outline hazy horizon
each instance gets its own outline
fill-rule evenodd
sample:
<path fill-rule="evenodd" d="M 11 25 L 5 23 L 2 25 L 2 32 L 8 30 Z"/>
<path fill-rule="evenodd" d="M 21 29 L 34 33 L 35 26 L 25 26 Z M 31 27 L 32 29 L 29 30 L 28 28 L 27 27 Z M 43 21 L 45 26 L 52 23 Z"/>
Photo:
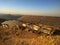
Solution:
<path fill-rule="evenodd" d="M 60 0 L 0 0 L 0 13 L 3 14 L 17 14 L 30 15 L 44 15 L 47 16 L 45 15 L 50 16 L 60 16 Z"/>

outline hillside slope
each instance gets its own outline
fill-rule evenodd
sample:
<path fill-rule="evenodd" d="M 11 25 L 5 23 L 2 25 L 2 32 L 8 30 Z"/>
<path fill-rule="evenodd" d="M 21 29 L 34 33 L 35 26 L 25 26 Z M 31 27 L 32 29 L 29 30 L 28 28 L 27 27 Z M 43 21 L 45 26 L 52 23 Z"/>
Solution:
<path fill-rule="evenodd" d="M 0 27 L 0 45 L 60 45 L 60 35 L 57 35 L 53 36 L 55 35 L 49 36 L 50 35 L 47 36 L 43 34 L 40 35 L 29 32 L 24 31 L 20 30 L 14 30 L 8 29 L 4 29 Z"/>
<path fill-rule="evenodd" d="M 9 14 L 0 14 L 0 18 L 10 20 L 14 20 L 20 17 L 21 17 L 21 15 L 17 15 Z"/>
<path fill-rule="evenodd" d="M 35 23 L 40 23 L 44 24 L 49 25 L 60 27 L 60 17 L 56 17 L 44 16 L 23 16 L 20 18 L 17 19 L 24 22 Z"/>

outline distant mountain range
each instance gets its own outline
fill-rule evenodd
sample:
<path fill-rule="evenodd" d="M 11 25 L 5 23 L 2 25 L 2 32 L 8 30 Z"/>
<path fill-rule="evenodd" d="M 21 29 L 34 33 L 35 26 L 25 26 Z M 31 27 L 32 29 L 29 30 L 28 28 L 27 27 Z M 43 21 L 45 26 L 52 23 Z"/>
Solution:
<path fill-rule="evenodd" d="M 20 17 L 21 17 L 21 15 L 17 15 L 7 14 L 0 14 L 0 18 L 8 20 L 14 20 Z"/>

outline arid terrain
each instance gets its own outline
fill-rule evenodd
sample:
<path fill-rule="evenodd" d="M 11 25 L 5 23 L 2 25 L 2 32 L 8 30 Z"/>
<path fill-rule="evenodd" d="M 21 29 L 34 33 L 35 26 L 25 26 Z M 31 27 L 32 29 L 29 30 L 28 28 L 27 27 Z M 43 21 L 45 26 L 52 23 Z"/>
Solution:
<path fill-rule="evenodd" d="M 19 30 L 15 30 L 15 29 L 6 29 L 6 28 L 2 28 L 2 26 L 0 26 L 0 45 L 60 45 L 60 31 L 57 31 L 53 35 L 46 35 L 47 34 L 41 33 L 41 34 L 36 34 L 36 33 L 28 32 L 29 31 L 21 30 L 20 28 Z M 56 18 L 54 19 L 54 18 L 52 18 L 51 19 L 48 17 L 48 19 L 46 18 L 45 17 L 41 18 L 41 21 L 43 21 L 40 23 L 45 22 L 45 24 L 52 24 L 53 25 L 56 24 L 59 27 L 59 25 L 58 24 L 60 24 L 60 23 L 59 23 L 60 21 L 59 20 L 60 20 L 60 18 L 57 18 L 57 19 Z M 25 17 L 23 18 L 22 16 L 19 20 L 26 21 L 28 20 L 29 23 L 29 20 L 31 20 L 31 19 L 28 20 L 29 16 L 27 16 L 28 18 L 25 19 Z M 40 17 L 38 18 L 38 17 L 36 19 L 39 19 Z M 36 22 L 32 20 L 33 22 Z M 56 22 L 56 21 L 59 21 L 59 22 Z M 47 21 L 45 22 L 45 20 Z M 54 23 L 55 21 L 56 23 Z M 44 19 L 42 20 L 42 19 Z M 31 17 L 32 18 L 32 17 Z M 35 19 L 35 18 L 34 19 Z M 25 20 L 24 20 L 25 19 Z M 53 19 L 53 20 L 52 20 Z M 55 20 L 56 19 L 56 20 Z M 58 20 L 59 19 L 59 20 Z M 43 20 L 44 20 L 44 21 Z M 30 21 L 31 22 L 31 21 Z M 37 21 L 38 22 L 38 21 Z"/>
<path fill-rule="evenodd" d="M 60 45 L 60 35 L 51 35 L 51 36 L 43 34 L 35 34 L 30 32 L 19 30 L 14 30 L 8 29 L 4 29 L 0 27 L 0 45 Z"/>
<path fill-rule="evenodd" d="M 60 0 L 0 0 L 0 45 L 60 45 Z"/>

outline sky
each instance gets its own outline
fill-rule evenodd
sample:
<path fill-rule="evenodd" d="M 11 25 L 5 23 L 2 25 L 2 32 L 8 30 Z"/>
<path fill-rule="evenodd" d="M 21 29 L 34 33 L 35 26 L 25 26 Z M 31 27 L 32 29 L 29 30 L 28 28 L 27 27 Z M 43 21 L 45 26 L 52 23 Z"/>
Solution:
<path fill-rule="evenodd" d="M 7 14 L 18 14 L 31 15 L 47 15 L 56 16 L 60 16 L 60 0 L 0 0 L 0 13 Z"/>

